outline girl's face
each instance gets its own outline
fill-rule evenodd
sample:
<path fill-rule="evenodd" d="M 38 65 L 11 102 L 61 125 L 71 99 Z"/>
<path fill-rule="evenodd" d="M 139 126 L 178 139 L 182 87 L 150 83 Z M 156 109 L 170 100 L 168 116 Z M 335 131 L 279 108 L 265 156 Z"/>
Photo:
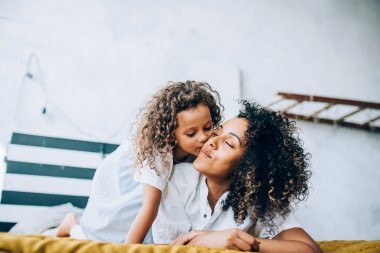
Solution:
<path fill-rule="evenodd" d="M 181 112 L 177 114 L 177 127 L 174 132 L 175 137 L 177 142 L 176 146 L 174 150 L 174 158 L 177 160 L 185 158 L 186 156 L 190 154 L 198 156 L 201 149 L 212 133 L 213 129 L 211 115 L 209 108 L 205 105 L 201 104 L 194 108 L 190 108 Z"/>
<path fill-rule="evenodd" d="M 219 129 L 215 131 L 210 139 L 206 142 L 197 158 L 193 164 L 196 170 L 197 170 L 209 179 L 213 179 L 220 182 L 229 182 L 229 177 L 231 173 L 244 154 L 244 134 L 248 126 L 248 120 L 241 118 L 234 118 L 224 123 Z"/>

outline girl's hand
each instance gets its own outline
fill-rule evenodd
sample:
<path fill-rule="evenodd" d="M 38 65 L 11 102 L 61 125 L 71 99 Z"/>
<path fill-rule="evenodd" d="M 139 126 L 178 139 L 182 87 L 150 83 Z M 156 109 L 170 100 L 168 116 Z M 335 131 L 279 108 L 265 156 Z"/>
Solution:
<path fill-rule="evenodd" d="M 193 237 L 193 239 L 188 242 L 188 245 L 204 246 L 212 248 L 221 248 L 234 250 L 245 251 L 254 251 L 254 250 L 258 251 L 258 246 L 259 242 L 252 236 L 247 233 L 235 228 L 236 229 L 229 229 L 218 231 L 214 231 L 200 234 Z"/>
<path fill-rule="evenodd" d="M 205 234 L 210 232 L 211 231 L 201 230 L 195 230 L 188 233 L 178 237 L 172 242 L 171 243 L 170 245 L 185 245 L 187 244 L 197 236 L 200 235 Z"/>

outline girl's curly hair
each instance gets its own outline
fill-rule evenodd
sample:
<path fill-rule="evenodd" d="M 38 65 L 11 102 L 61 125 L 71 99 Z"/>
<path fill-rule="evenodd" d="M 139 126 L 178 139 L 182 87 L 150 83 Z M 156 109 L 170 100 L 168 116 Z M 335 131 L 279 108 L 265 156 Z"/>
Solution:
<path fill-rule="evenodd" d="M 220 103 L 220 94 L 212 88 L 208 83 L 192 81 L 183 82 L 170 82 L 156 93 L 138 115 L 137 130 L 135 138 L 136 150 L 136 158 L 135 162 L 136 166 L 141 168 L 145 162 L 158 173 L 155 167 L 155 158 L 159 155 L 165 168 L 172 157 L 166 154 L 171 154 L 175 144 L 175 140 L 174 131 L 177 126 L 177 114 L 190 108 L 194 108 L 201 104 L 208 106 L 211 116 L 213 126 L 217 127 L 220 123 L 222 119 L 222 113 L 223 107 Z"/>
<path fill-rule="evenodd" d="M 224 211 L 231 207 L 234 213 L 234 218 L 237 223 L 243 223 L 248 214 L 252 221 L 260 221 L 265 225 L 270 227 L 270 231 L 273 232 L 274 224 L 273 219 L 279 215 L 283 217 L 287 215 L 290 211 L 290 203 L 296 201 L 304 200 L 308 195 L 308 181 L 311 175 L 309 168 L 310 153 L 304 153 L 303 144 L 298 135 L 296 126 L 294 121 L 290 121 L 279 113 L 261 107 L 253 103 L 246 101 L 241 101 L 245 109 L 240 111 L 238 118 L 244 118 L 248 120 L 249 125 L 244 137 L 245 151 L 241 160 L 231 175 L 231 182 L 228 196 L 224 202 Z"/>

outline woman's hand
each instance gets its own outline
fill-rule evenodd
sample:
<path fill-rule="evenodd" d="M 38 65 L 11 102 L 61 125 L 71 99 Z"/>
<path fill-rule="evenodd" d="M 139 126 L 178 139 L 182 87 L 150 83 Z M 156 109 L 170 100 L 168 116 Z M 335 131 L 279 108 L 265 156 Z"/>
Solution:
<path fill-rule="evenodd" d="M 195 230 L 188 233 L 178 237 L 172 242 L 171 243 L 170 245 L 185 245 L 187 244 L 197 236 L 200 235 L 205 234 L 210 232 L 211 231 L 201 230 Z"/>
<path fill-rule="evenodd" d="M 255 237 L 252 236 L 247 233 L 242 231 L 238 229 L 225 229 L 227 230 L 215 231 L 194 231 L 194 233 L 190 232 L 189 234 L 185 235 L 184 241 L 188 242 L 184 244 L 190 245 L 203 246 L 213 248 L 220 248 L 236 250 L 245 251 L 250 251 L 254 250 L 254 248 L 258 243 Z M 185 236 L 190 235 L 187 237 Z"/>

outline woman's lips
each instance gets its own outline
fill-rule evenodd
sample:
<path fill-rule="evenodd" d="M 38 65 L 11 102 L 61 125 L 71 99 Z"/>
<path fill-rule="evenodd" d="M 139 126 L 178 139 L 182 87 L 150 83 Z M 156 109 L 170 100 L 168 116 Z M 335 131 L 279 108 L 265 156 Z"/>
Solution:
<path fill-rule="evenodd" d="M 201 153 L 210 159 L 212 159 L 211 155 L 209 154 L 211 153 L 206 150 L 202 150 Z"/>

